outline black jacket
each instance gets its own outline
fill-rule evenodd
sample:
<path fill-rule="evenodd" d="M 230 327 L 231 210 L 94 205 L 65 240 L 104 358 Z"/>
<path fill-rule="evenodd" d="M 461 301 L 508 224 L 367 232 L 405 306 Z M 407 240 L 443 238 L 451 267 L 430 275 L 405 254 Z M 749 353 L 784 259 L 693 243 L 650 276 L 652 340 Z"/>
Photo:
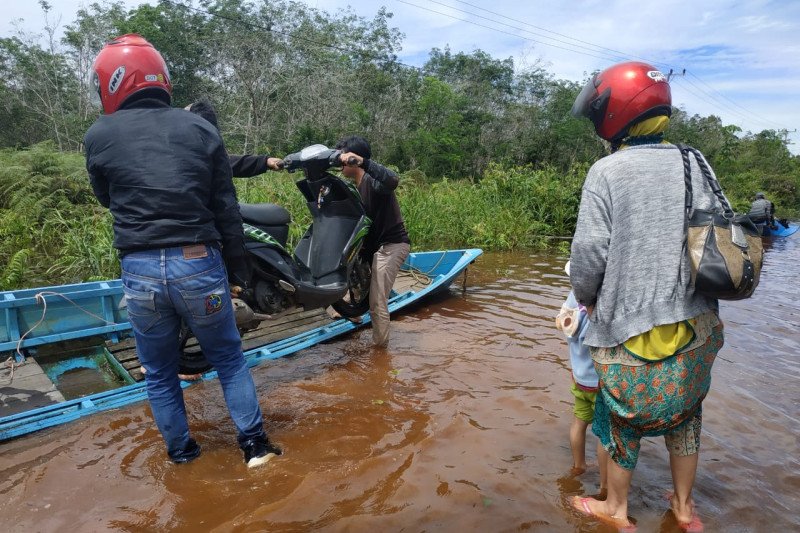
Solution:
<path fill-rule="evenodd" d="M 264 173 L 270 170 L 267 164 L 268 155 L 229 155 L 230 163 L 233 177 L 253 177 Z"/>
<path fill-rule="evenodd" d="M 86 164 L 93 190 L 100 203 L 110 209 L 114 220 L 114 246 L 122 254 L 132 251 L 201 243 L 223 245 L 225 255 L 244 255 L 242 221 L 231 176 L 231 168 L 222 139 L 213 125 L 199 116 L 184 110 L 171 107 L 155 97 L 126 102 L 116 113 L 100 116 L 85 135 Z"/>
<path fill-rule="evenodd" d="M 358 187 L 367 214 L 373 222 L 364 244 L 363 253 L 370 258 L 384 243 L 410 243 L 395 192 L 399 182 L 398 176 L 394 172 L 371 160 L 365 160 L 364 168 L 365 172 Z"/>

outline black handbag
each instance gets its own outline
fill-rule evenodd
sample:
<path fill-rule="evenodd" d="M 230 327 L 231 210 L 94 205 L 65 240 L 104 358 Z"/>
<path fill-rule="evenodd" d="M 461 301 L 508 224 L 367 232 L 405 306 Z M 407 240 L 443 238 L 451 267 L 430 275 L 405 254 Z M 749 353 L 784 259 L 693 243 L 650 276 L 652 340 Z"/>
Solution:
<path fill-rule="evenodd" d="M 763 247 L 759 231 L 748 216 L 735 214 L 716 179 L 712 174 L 703 156 L 695 148 L 678 144 L 683 160 L 686 192 L 685 197 L 685 243 L 691 267 L 692 283 L 695 292 L 713 298 L 727 300 L 745 299 L 752 295 L 759 282 L 763 258 Z M 701 171 L 722 207 L 712 210 L 692 209 L 693 193 L 689 153 L 694 155 Z"/>

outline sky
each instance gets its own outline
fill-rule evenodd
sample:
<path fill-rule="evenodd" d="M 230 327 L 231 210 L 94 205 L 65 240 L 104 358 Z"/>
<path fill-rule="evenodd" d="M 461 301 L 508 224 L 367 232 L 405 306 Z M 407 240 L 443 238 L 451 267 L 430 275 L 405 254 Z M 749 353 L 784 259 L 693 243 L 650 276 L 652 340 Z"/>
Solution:
<path fill-rule="evenodd" d="M 517 69 L 539 63 L 557 78 L 582 82 L 589 74 L 624 60 L 647 61 L 667 74 L 672 68 L 671 86 L 674 105 L 695 116 L 719 115 L 723 122 L 754 133 L 767 129 L 789 130 L 790 151 L 800 155 L 800 1 L 796 0 L 560 0 L 300 0 L 306 4 L 327 12 L 349 12 L 371 19 L 383 6 L 393 15 L 389 24 L 404 33 L 399 61 L 421 67 L 432 48 L 450 47 L 451 51 L 470 53 L 479 49 L 498 59 L 513 58 Z M 0 20 L 0 37 L 11 36 L 16 26 L 35 33 L 43 28 L 44 20 L 36 0 L 16 0 L 5 5 Z M 91 0 L 49 0 L 53 20 L 60 16 L 62 26 L 73 21 L 77 10 Z M 155 0 L 124 0 L 130 7 Z"/>

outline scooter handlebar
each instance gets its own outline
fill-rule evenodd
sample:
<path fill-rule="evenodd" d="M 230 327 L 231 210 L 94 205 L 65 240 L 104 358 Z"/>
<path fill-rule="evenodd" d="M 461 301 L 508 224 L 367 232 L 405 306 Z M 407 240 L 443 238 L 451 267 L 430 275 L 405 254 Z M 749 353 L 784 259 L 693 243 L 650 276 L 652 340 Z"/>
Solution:
<path fill-rule="evenodd" d="M 343 167 L 345 164 L 341 160 L 342 150 L 334 150 L 326 149 L 310 154 L 304 154 L 303 151 L 287 155 L 279 164 L 280 168 L 292 172 L 300 168 L 307 169 L 323 170 L 333 167 Z M 346 163 L 351 166 L 358 164 L 358 160 L 355 156 L 351 156 Z"/>

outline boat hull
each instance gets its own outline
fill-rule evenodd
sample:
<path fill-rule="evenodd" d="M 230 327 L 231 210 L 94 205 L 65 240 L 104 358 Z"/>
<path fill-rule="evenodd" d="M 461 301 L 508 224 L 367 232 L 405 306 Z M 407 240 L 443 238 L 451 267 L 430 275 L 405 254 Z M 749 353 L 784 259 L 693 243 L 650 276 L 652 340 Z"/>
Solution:
<path fill-rule="evenodd" d="M 776 228 L 773 229 L 764 224 L 757 225 L 763 237 L 787 237 L 792 235 L 800 229 L 800 225 L 795 223 L 778 221 L 776 219 L 775 224 Z"/>
<path fill-rule="evenodd" d="M 57 352 L 62 346 L 98 338 L 104 344 L 110 369 L 119 373 L 121 387 L 66 400 L 53 390 L 48 391 L 53 404 L 29 409 L 15 409 L 13 413 L 0 417 L 0 441 L 69 422 L 102 411 L 119 408 L 146 399 L 145 383 L 138 372 L 138 360 L 125 359 L 119 355 L 127 350 L 135 354 L 120 281 L 114 280 L 105 282 L 78 284 L 0 293 L 0 304 L 5 320 L 0 326 L 0 352 L 14 355 L 21 365 L 26 351 Z M 483 252 L 479 249 L 411 253 L 404 264 L 389 300 L 389 312 L 393 313 L 425 297 L 446 291 L 457 277 Z M 283 333 L 248 333 L 243 336 L 244 353 L 248 366 L 256 366 L 265 361 L 282 357 L 345 334 L 369 323 L 369 314 L 364 315 L 362 323 L 356 324 L 344 319 L 334 319 L 327 316 L 312 318 L 313 313 L 298 311 L 297 324 L 305 322 L 308 328 L 284 326 Z M 50 383 L 40 375 L 29 377 L 44 380 L 43 390 L 57 383 L 55 379 Z M 216 379 L 216 372 L 212 370 L 202 375 L 202 380 Z M 33 374 L 32 368 L 39 363 L 17 369 Z M 182 388 L 190 387 L 194 382 L 181 381 Z"/>

